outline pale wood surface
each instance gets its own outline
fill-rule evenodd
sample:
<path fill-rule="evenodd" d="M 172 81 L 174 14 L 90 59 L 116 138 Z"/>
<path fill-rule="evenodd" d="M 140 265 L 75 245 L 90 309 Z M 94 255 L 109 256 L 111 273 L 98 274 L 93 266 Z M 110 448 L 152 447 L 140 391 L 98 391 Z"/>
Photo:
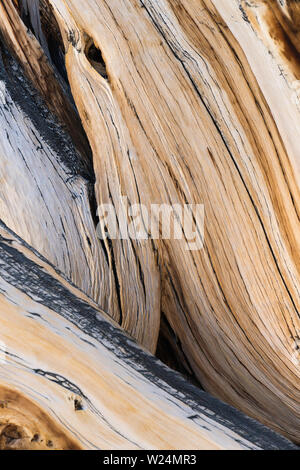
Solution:
<path fill-rule="evenodd" d="M 0 222 L 0 319 L 1 323 L 0 374 L 0 448 L 66 449 L 262 449 L 294 448 L 290 443 L 252 420 L 187 383 L 179 376 L 137 345 L 116 326 L 80 291 L 73 286 L 42 258 L 4 226 Z"/>

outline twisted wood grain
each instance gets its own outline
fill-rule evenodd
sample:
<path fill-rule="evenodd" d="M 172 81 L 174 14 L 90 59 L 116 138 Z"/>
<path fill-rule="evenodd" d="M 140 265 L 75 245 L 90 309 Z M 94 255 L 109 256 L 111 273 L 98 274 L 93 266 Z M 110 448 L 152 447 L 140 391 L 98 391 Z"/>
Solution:
<path fill-rule="evenodd" d="M 151 203 L 204 204 L 206 217 L 204 250 L 187 253 L 184 241 L 171 240 L 149 241 L 138 247 L 138 259 L 144 273 L 146 296 L 141 296 L 143 313 L 152 304 L 147 302 L 148 295 L 158 298 L 159 289 L 156 252 L 160 269 L 161 308 L 179 339 L 190 366 L 206 389 L 298 442 L 300 429 L 299 412 L 299 183 L 297 170 L 299 157 L 285 143 L 289 125 L 285 122 L 279 109 L 273 111 L 240 44 L 221 15 L 224 2 L 201 0 L 122 1 L 88 0 L 51 0 L 65 42 L 67 71 L 73 94 L 93 151 L 98 203 L 119 201 L 121 195 L 127 195 L 132 203 L 143 202 L 148 208 Z M 95 70 L 86 56 L 86 44 L 90 38 L 101 51 L 106 67 L 108 80 Z M 121 243 L 112 246 L 119 282 L 127 287 L 128 273 L 122 270 Z M 244 40 L 252 43 L 252 56 L 256 52 L 251 27 L 240 11 L 239 21 L 247 24 Z M 132 274 L 137 281 L 137 264 L 131 264 Z M 280 71 L 267 72 L 276 79 Z M 291 112 L 298 116 L 296 107 L 291 103 Z"/>

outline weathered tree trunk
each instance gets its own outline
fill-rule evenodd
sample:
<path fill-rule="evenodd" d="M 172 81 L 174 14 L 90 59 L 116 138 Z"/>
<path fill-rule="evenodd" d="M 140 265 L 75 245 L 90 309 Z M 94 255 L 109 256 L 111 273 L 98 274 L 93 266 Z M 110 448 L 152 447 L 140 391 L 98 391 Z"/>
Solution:
<path fill-rule="evenodd" d="M 136 344 L 108 319 L 107 315 L 27 245 L 0 223 L 0 276 L 1 306 L 0 310 L 2 351 L 5 361 L 0 370 L 0 448 L 53 449 L 235 449 L 264 449 L 293 448 L 292 444 L 233 409 L 185 382 L 180 375 L 170 370 Z"/>
<path fill-rule="evenodd" d="M 12 355 L 1 367 L 4 392 L 17 406 L 25 401 L 35 414 L 41 406 L 45 420 L 37 433 L 44 436 L 42 443 L 33 439 L 33 448 L 50 441 L 57 447 L 139 448 L 189 448 L 274 447 L 288 444 L 258 425 L 250 424 L 249 433 L 244 434 L 247 419 L 223 404 L 218 418 L 213 414 L 207 431 L 201 426 L 203 416 L 191 421 L 187 416 L 199 415 L 203 396 L 214 413 L 213 398 L 193 388 L 193 400 L 180 399 L 178 416 L 175 404 L 167 404 L 170 387 L 161 392 L 161 378 L 166 374 L 176 381 L 176 390 L 190 386 L 140 349 L 100 316 L 95 324 L 97 306 L 128 332 L 138 343 L 190 377 L 208 392 L 300 444 L 299 194 L 300 102 L 300 9 L 297 1 L 179 0 L 43 0 L 39 2 L 0 0 L 0 28 L 3 40 L 0 79 L 0 219 L 82 290 L 75 289 L 49 265 L 40 269 L 35 257 L 34 276 L 23 274 L 17 286 L 7 280 L 6 267 L 1 272 L 0 282 L 13 284 L 18 302 L 6 300 L 6 290 L 2 290 L 4 330 L 0 334 Z M 128 219 L 126 204 L 142 204 L 150 215 L 152 205 L 205 205 L 204 248 L 187 251 L 187 239 L 98 239 L 96 206 L 112 204 L 120 218 Z M 27 392 L 27 377 L 31 379 L 30 389 L 41 390 L 58 404 L 64 440 L 49 436 L 54 411 Z M 26 272 L 27 259 L 37 256 L 16 239 L 20 270 Z M 29 417 L 27 422 L 14 424 L 22 428 L 18 445 L 28 446 L 24 432 L 34 433 Z M 41 280 L 40 293 L 30 294 L 34 278 Z M 70 297 L 59 286 L 72 291 L 72 309 L 63 302 Z M 55 279 L 59 283 L 56 301 L 51 300 Z M 14 361 L 20 361 L 19 376 L 14 380 Z M 65 353 L 69 365 L 65 366 L 58 359 Z M 16 255 L 4 239 L 5 252 Z M 74 412 L 74 400 L 85 408 Z M 10 54 L 23 66 L 24 77 Z M 141 428 L 151 419 L 151 431 Z M 46 306 L 37 296 L 50 298 Z M 20 15 L 28 22 L 31 32 L 26 29 Z M 97 424 L 99 435 L 90 435 Z M 89 143 L 80 124 L 74 101 Z M 143 231 L 150 232 L 145 218 Z M 142 228 L 133 224 L 135 235 Z M 24 333 L 12 336 L 22 326 Z M 73 405 L 68 408 L 70 390 Z M 180 441 L 175 435 L 181 427 Z M 44 284 L 44 269 L 49 277 Z M 60 60 L 65 52 L 65 66 Z"/>

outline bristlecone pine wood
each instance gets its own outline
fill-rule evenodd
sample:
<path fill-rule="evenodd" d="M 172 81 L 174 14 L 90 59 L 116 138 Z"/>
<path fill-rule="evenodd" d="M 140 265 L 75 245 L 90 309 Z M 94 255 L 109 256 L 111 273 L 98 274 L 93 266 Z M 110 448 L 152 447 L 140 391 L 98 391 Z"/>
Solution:
<path fill-rule="evenodd" d="M 179 374 L 170 370 L 129 338 L 84 294 L 72 285 L 43 258 L 0 223 L 0 303 L 1 337 L 6 346 L 6 363 L 0 370 L 0 448 L 37 449 L 151 449 L 292 449 L 293 445 L 273 432 L 186 382 Z"/>
<path fill-rule="evenodd" d="M 300 302 L 299 263 L 300 91 L 300 1 L 291 0 L 0 0 L 0 245 L 0 338 L 4 360 L 0 362 L 0 448 L 67 449 L 218 449 L 293 448 L 288 439 L 300 445 Z M 97 232 L 97 205 L 113 203 L 118 214 L 125 210 L 124 195 L 129 204 L 142 204 L 150 211 L 151 204 L 204 204 L 205 213 L 204 247 L 200 250 L 186 251 L 186 240 L 99 240 Z M 186 375 L 185 379 L 150 355 L 157 353 L 166 363 Z"/>

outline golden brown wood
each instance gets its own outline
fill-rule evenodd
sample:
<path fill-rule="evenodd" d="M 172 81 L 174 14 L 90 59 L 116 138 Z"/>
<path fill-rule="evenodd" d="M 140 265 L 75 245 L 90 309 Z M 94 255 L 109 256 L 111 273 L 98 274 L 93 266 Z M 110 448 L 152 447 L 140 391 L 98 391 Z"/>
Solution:
<path fill-rule="evenodd" d="M 66 44 L 66 61 L 72 92 L 92 147 L 96 177 L 96 196 L 99 203 L 119 200 L 121 195 L 128 195 L 131 202 L 141 202 L 149 207 L 150 203 L 204 203 L 206 216 L 205 245 L 202 251 L 187 252 L 183 241 L 166 240 L 155 243 L 161 269 L 162 309 L 181 342 L 183 350 L 194 372 L 206 389 L 295 440 L 299 440 L 299 189 L 293 154 L 288 153 L 271 111 L 242 49 L 218 11 L 218 2 L 199 0 L 165 1 L 89 1 L 84 4 L 79 0 L 51 1 Z M 91 65 L 85 54 L 86 38 L 92 38 L 96 47 L 100 49 L 105 62 L 108 79 L 103 78 Z M 122 266 L 117 257 L 118 274 L 122 279 Z M 154 265 L 146 270 L 156 276 Z M 119 244 L 112 249 L 118 254 Z"/>

